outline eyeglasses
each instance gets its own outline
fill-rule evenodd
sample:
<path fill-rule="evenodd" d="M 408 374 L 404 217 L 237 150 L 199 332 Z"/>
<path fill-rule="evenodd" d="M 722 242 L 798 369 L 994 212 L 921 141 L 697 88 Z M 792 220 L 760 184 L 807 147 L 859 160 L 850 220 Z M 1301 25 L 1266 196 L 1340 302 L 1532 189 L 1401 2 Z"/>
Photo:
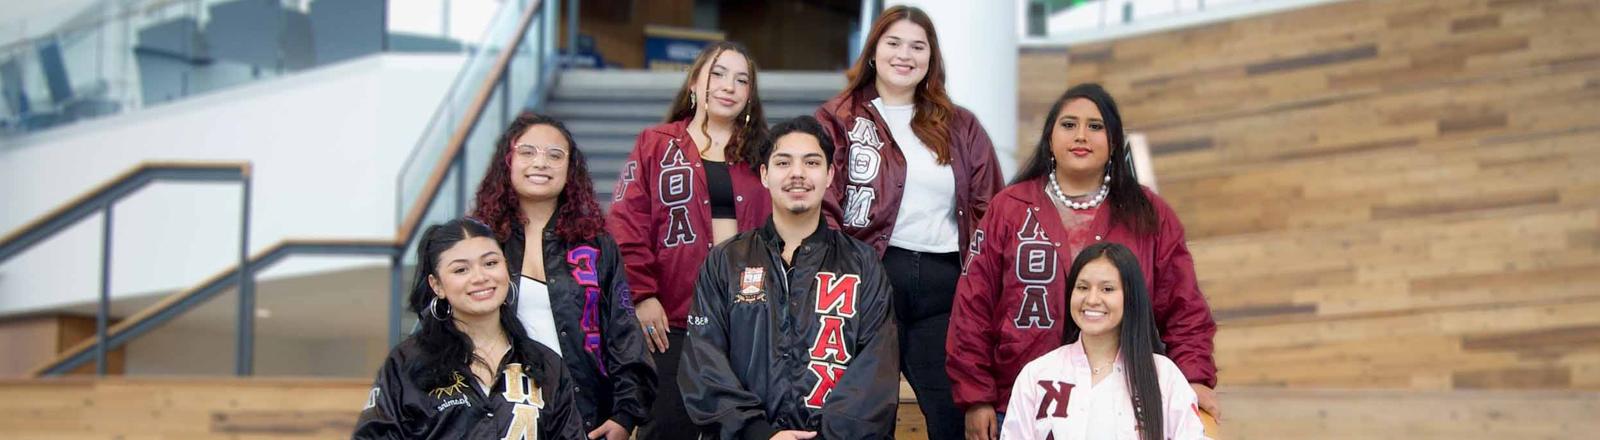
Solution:
<path fill-rule="evenodd" d="M 519 144 L 513 147 L 514 153 L 520 160 L 530 161 L 536 157 L 543 157 L 552 162 L 564 162 L 568 154 L 565 147 L 554 145 L 538 146 L 526 144 Z"/>

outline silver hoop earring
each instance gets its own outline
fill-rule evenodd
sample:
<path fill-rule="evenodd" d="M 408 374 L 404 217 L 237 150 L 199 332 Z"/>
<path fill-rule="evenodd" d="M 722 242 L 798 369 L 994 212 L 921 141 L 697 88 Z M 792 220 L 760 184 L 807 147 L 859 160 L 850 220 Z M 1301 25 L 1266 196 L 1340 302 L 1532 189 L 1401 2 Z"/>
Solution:
<path fill-rule="evenodd" d="M 445 317 L 440 317 L 437 309 L 438 301 L 439 297 L 435 296 L 430 302 L 428 306 L 429 314 L 435 319 L 440 321 L 444 321 L 448 318 L 451 312 L 448 308 L 445 313 Z"/>
<path fill-rule="evenodd" d="M 508 297 L 504 305 L 510 307 L 514 307 L 518 298 L 518 287 L 517 283 L 512 283 L 509 287 Z"/>

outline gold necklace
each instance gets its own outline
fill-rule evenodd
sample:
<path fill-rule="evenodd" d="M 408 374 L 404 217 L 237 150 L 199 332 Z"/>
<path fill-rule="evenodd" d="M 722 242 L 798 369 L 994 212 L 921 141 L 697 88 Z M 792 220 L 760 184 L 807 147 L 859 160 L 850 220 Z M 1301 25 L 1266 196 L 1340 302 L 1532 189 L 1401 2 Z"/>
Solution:
<path fill-rule="evenodd" d="M 1114 359 L 1112 362 L 1105 365 L 1101 367 L 1095 367 L 1091 365 L 1092 374 L 1096 375 L 1100 374 L 1108 369 L 1114 365 Z"/>

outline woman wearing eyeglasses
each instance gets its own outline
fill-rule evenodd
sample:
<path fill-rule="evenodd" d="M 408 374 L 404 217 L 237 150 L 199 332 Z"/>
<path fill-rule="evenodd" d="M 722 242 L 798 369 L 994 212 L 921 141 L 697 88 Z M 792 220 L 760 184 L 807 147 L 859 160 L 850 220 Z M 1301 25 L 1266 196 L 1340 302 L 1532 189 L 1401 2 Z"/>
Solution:
<path fill-rule="evenodd" d="M 649 416 L 658 383 L 653 363 L 645 350 L 645 336 L 636 324 L 630 291 L 618 247 L 605 231 L 584 156 L 563 123 L 544 115 L 522 113 L 504 130 L 477 194 L 473 217 L 491 226 L 502 244 L 520 294 L 515 309 L 529 336 L 559 354 L 577 386 L 573 389 L 585 432 L 590 439 L 624 440 Z"/>

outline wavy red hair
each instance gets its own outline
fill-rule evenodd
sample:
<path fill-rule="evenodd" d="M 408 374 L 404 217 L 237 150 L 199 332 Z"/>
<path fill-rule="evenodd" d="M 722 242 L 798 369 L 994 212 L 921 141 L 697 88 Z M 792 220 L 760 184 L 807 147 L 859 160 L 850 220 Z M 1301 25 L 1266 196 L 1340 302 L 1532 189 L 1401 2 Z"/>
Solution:
<path fill-rule="evenodd" d="M 591 240 L 604 232 L 603 214 L 595 198 L 595 192 L 584 155 L 568 129 L 558 120 L 548 116 L 524 111 L 511 122 L 496 142 L 495 155 L 499 160 L 491 161 L 476 194 L 476 201 L 471 216 L 489 225 L 498 239 L 503 242 L 528 222 L 520 208 L 520 199 L 512 185 L 510 165 L 515 141 L 530 128 L 537 125 L 547 125 L 559 130 L 569 146 L 567 181 L 557 201 L 557 206 L 552 219 L 555 234 L 563 241 L 573 243 Z"/>

